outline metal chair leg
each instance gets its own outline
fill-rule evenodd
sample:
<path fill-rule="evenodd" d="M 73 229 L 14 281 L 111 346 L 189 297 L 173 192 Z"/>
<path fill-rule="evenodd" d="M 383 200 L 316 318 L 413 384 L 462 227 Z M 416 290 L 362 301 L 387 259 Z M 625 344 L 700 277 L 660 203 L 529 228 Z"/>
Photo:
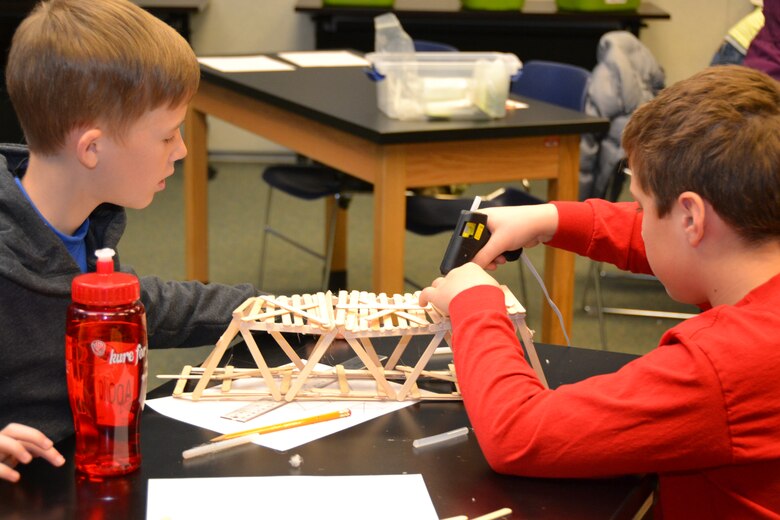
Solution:
<path fill-rule="evenodd" d="M 263 287 L 267 247 L 267 237 L 270 229 L 269 222 L 271 211 L 272 194 L 274 190 L 273 188 L 269 186 L 265 209 L 265 217 L 261 242 L 261 253 L 259 271 L 259 286 L 262 290 Z"/>
<path fill-rule="evenodd" d="M 328 231 L 326 239 L 326 252 L 324 256 L 322 287 L 322 291 L 326 292 L 328 289 L 332 267 L 332 262 L 335 243 L 335 235 L 338 216 L 338 212 L 340 207 L 339 200 L 339 195 L 335 196 L 337 202 L 334 206 L 330 216 L 330 220 L 328 224 Z"/>

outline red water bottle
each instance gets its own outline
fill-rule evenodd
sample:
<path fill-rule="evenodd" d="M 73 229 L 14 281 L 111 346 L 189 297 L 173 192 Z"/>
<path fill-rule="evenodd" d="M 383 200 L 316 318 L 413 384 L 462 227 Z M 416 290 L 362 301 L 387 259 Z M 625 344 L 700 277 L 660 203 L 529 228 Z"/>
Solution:
<path fill-rule="evenodd" d="M 126 474 L 137 469 L 141 462 L 139 428 L 146 390 L 147 360 L 147 342 L 145 308 L 140 301 L 140 287 L 138 279 L 131 274 L 114 272 L 113 265 L 114 250 L 102 249 L 95 252 L 98 259 L 96 272 L 79 275 L 72 282 L 72 304 L 68 307 L 66 330 L 66 369 L 69 398 L 74 420 L 76 439 L 75 466 L 78 471 L 93 477 L 102 477 Z"/>

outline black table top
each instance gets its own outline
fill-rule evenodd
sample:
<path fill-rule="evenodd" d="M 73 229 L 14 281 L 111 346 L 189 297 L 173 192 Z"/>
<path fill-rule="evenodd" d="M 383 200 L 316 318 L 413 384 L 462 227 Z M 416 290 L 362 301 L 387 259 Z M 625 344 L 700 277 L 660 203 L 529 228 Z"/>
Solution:
<path fill-rule="evenodd" d="M 289 71 L 226 73 L 201 65 L 203 79 L 233 91 L 285 109 L 379 144 L 407 143 L 567 134 L 607 131 L 609 120 L 594 117 L 534 100 L 522 99 L 530 104 L 529 108 L 509 112 L 505 118 L 485 121 L 402 121 L 389 118 L 378 109 L 376 86 L 368 77 L 362 67 L 331 67 L 299 68 Z"/>
<path fill-rule="evenodd" d="M 513 508 L 512 518 L 598 519 L 609 518 L 631 518 L 652 489 L 653 478 L 646 476 L 628 476 L 610 479 L 535 479 L 500 475 L 489 469 L 472 431 L 466 440 L 416 451 L 411 445 L 413 439 L 455 429 L 469 424 L 462 402 L 422 402 L 285 452 L 280 452 L 254 445 L 241 446 L 221 453 L 183 461 L 182 450 L 208 441 L 213 432 L 165 417 L 146 407 L 142 424 L 142 466 L 140 471 L 128 476 L 92 483 L 76 477 L 73 464 L 74 441 L 72 437 L 56 444 L 68 461 L 63 468 L 54 468 L 39 459 L 19 469 L 23 477 L 17 485 L 0 481 L 0 519 L 30 519 L 109 518 L 113 520 L 145 518 L 147 483 L 149 478 L 185 478 L 231 476 L 422 474 L 439 517 L 461 515 L 476 516 L 504 507 Z M 592 375 L 614 371 L 635 357 L 631 355 L 539 344 L 537 348 L 552 387 L 572 382 Z M 170 382 L 151 393 L 157 397 L 169 395 L 174 383 Z M 289 458 L 294 453 L 301 455 L 304 464 L 296 470 L 289 465 Z M 407 352 L 424 348 L 428 338 L 416 337 Z"/>

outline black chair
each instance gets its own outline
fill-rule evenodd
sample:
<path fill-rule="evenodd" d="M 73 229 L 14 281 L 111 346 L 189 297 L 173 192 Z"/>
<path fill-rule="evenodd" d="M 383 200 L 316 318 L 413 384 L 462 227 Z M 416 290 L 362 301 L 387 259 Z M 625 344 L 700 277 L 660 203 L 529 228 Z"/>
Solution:
<path fill-rule="evenodd" d="M 262 177 L 269 187 L 265 210 L 265 223 L 261 243 L 259 287 L 263 287 L 269 233 L 302 251 L 323 261 L 321 286 L 323 291 L 328 289 L 333 253 L 335 232 L 339 210 L 347 210 L 354 194 L 359 193 L 371 193 L 374 187 L 369 183 L 329 167 L 318 164 L 272 165 L 264 170 Z M 333 197 L 336 203 L 336 210 L 331 213 L 328 223 L 325 252 L 323 253 L 312 250 L 294 238 L 269 225 L 272 212 L 273 190 L 278 190 L 300 199 L 311 200 Z"/>
<path fill-rule="evenodd" d="M 269 186 L 261 246 L 259 286 L 263 288 L 267 250 L 267 239 L 269 234 L 277 237 L 300 250 L 323 261 L 322 278 L 322 289 L 326 290 L 329 284 L 337 219 L 339 210 L 347 210 L 352 197 L 358 193 L 371 193 L 373 189 L 372 185 L 357 178 L 324 165 L 302 158 L 302 164 L 278 164 L 267 167 L 261 176 Z M 306 200 L 313 200 L 334 197 L 338 210 L 331 215 L 325 240 L 325 253 L 312 250 L 293 237 L 287 235 L 270 225 L 270 220 L 273 194 L 274 190 L 279 190 L 289 195 Z M 447 52 L 458 51 L 455 47 L 444 43 L 421 40 L 414 40 L 416 52 Z"/>
<path fill-rule="evenodd" d="M 454 197 L 442 195 L 431 196 L 410 194 L 406 199 L 406 229 L 416 234 L 426 236 L 446 232 L 452 233 L 456 227 L 462 210 L 469 210 L 473 202 L 472 198 Z M 499 189 L 481 198 L 480 208 L 540 204 L 545 202 L 524 190 L 506 186 Z M 523 263 L 519 261 L 521 291 L 524 303 L 528 300 L 524 277 Z M 404 281 L 418 289 L 422 287 L 408 278 Z"/>

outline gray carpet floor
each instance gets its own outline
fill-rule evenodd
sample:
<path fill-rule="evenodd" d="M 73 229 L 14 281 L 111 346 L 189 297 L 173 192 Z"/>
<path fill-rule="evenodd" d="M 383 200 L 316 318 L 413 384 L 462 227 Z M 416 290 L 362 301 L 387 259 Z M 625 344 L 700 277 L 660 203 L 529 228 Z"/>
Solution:
<path fill-rule="evenodd" d="M 219 173 L 209 183 L 209 243 L 210 281 L 229 284 L 248 283 L 258 284 L 261 238 L 264 221 L 264 207 L 268 188 L 261 178 L 264 163 L 213 163 Z M 123 262 L 131 264 L 141 275 L 156 275 L 168 279 L 184 280 L 184 239 L 182 174 L 179 167 L 176 176 L 169 178 L 166 190 L 158 194 L 148 208 L 138 211 L 130 210 L 128 229 L 120 245 Z M 268 244 L 268 263 L 263 290 L 276 294 L 316 292 L 320 284 L 321 262 L 272 237 Z M 349 289 L 365 290 L 371 287 L 372 197 L 368 194 L 355 196 L 349 209 L 349 233 L 348 252 Z M 303 239 L 312 249 L 321 250 L 323 242 L 324 201 L 304 201 L 277 193 L 272 218 L 274 226 Z M 676 324 L 678 320 L 620 316 L 607 316 L 605 322 L 608 350 L 644 354 L 655 346 L 663 332 Z M 613 307 L 620 306 L 678 312 L 695 312 L 694 308 L 675 303 L 666 294 L 662 286 L 654 281 L 608 278 L 602 281 L 604 305 Z M 406 232 L 405 269 L 408 277 L 422 286 L 437 276 L 438 266 L 449 239 L 448 233 L 425 238 Z M 597 317 L 583 310 L 583 297 L 589 277 L 590 260 L 579 257 L 576 262 L 575 313 L 571 341 L 574 346 L 603 349 Z M 178 372 L 184 364 L 201 362 L 212 346 L 207 345 L 197 349 L 162 349 L 150 353 L 150 389 L 165 381 L 156 380 L 155 374 Z M 526 272 L 527 301 L 522 301 L 528 311 L 528 324 L 533 329 L 539 328 L 542 294 L 537 282 Z M 495 272 L 498 280 L 507 285 L 520 298 L 520 278 L 517 263 L 509 263 Z M 486 195 L 499 185 L 470 185 L 465 196 Z M 543 247 L 526 251 L 539 272 L 543 267 Z M 544 182 L 531 184 L 532 193 L 544 198 L 546 189 Z M 590 289 L 586 298 L 591 306 L 594 302 L 594 291 Z M 615 268 L 609 268 L 608 273 L 619 273 Z"/>

